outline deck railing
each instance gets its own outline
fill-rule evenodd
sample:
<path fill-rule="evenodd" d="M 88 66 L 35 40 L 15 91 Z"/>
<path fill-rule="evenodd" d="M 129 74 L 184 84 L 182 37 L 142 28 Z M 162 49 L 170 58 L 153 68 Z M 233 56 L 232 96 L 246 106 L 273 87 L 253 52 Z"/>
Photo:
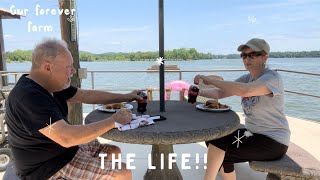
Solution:
<path fill-rule="evenodd" d="M 293 73 L 298 74 L 302 74 L 312 76 L 318 76 L 319 78 L 320 74 L 314 73 L 305 72 L 297 71 L 286 70 L 280 69 L 274 69 L 277 71 L 282 72 Z M 311 97 L 320 98 L 320 96 L 309 94 L 304 93 L 300 92 L 285 90 L 284 90 L 285 92 L 294 94 L 298 95 L 307 96 Z"/>
<path fill-rule="evenodd" d="M 160 71 L 156 70 L 94 70 L 89 70 L 91 71 L 87 71 L 87 78 L 90 73 L 91 77 L 91 89 L 96 89 L 95 82 L 95 75 L 102 73 L 106 74 L 111 73 L 157 73 Z M 0 71 L 0 78 L 7 77 L 13 76 L 13 78 L 8 78 L 8 81 L 10 80 L 14 82 L 8 82 L 9 86 L 3 86 L 2 83 L 1 78 L 0 81 L 0 87 L 1 91 L 6 92 L 10 91 L 14 85 L 15 85 L 19 78 L 22 74 L 28 73 L 28 71 Z M 186 73 L 206 73 L 227 72 L 236 72 L 247 71 L 243 69 L 218 69 L 216 70 L 167 70 L 164 72 L 169 73 L 173 73 L 178 74 L 178 78 L 179 80 L 183 80 L 183 75 Z M 315 76 L 320 77 L 320 74 L 307 72 L 295 71 L 280 69 L 273 69 L 279 72 L 290 73 L 307 75 L 308 76 Z M 311 94 L 303 92 L 299 92 L 285 89 L 284 92 L 294 94 L 300 96 L 304 96 L 314 98 L 320 98 L 320 96 L 319 95 Z M 131 91 L 136 89 L 138 88 L 134 88 L 122 87 L 121 88 L 101 89 L 98 90 L 109 91 L 116 91 L 114 92 L 121 91 Z M 92 105 L 92 110 L 94 110 L 96 105 Z M 153 89 L 158 89 L 160 88 L 154 87 L 150 88 Z"/>
<path fill-rule="evenodd" d="M 145 73 L 158 72 L 158 70 L 96 70 L 94 71 L 90 70 L 86 73 L 91 75 L 91 89 L 95 89 L 95 74 L 100 73 Z M 165 70 L 166 73 L 175 73 L 179 74 L 179 80 L 183 80 L 183 73 L 188 73 L 199 72 L 203 73 L 224 72 L 236 72 L 247 71 L 243 69 L 218 69 L 216 70 Z M 20 76 L 25 73 L 28 73 L 28 71 L 0 71 L 0 89 L 5 91 L 9 91 L 11 89 L 9 88 L 6 89 L 3 85 L 1 81 L 2 77 L 14 76 L 14 82 L 8 82 L 8 85 L 11 86 L 15 84 Z M 305 72 L 288 70 L 280 69 L 275 69 L 276 71 L 281 72 L 300 74 L 302 74 L 310 76 L 316 76 L 320 77 L 320 74 L 316 73 Z M 317 95 L 300 92 L 288 90 L 285 90 L 285 92 L 294 94 L 299 95 L 312 97 L 316 98 L 320 98 L 320 96 Z M 110 91 L 126 91 L 135 90 L 131 88 L 118 88 L 116 89 L 105 89 L 103 90 Z"/>

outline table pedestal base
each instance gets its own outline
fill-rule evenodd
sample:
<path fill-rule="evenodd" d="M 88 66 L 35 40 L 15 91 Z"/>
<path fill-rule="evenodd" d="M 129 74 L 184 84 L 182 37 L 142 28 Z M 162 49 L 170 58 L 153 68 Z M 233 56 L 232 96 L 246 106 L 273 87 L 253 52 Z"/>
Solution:
<path fill-rule="evenodd" d="M 152 164 L 157 169 L 148 169 L 144 176 L 144 180 L 169 180 L 167 179 L 174 180 L 181 180 L 183 179 L 181 174 L 176 163 L 174 161 L 172 164 L 172 169 L 169 169 L 168 162 L 168 158 L 170 153 L 173 153 L 173 145 L 152 145 L 152 152 L 151 156 L 152 160 L 151 159 Z M 161 169 L 161 154 L 163 154 L 163 159 L 162 161 L 163 169 Z"/>

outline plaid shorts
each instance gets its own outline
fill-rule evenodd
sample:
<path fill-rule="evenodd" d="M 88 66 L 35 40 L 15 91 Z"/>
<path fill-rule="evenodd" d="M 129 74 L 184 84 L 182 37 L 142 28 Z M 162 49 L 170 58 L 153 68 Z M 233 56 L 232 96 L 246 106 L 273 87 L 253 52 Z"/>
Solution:
<path fill-rule="evenodd" d="M 112 170 L 112 165 L 111 161 L 106 161 L 105 159 L 104 165 L 104 169 L 101 169 L 101 157 L 98 157 L 100 153 L 109 155 L 112 145 L 104 144 L 100 144 L 99 140 L 95 140 L 86 144 L 80 145 L 78 150 L 76 154 L 72 160 L 61 169 L 57 172 L 51 177 L 48 179 L 53 180 L 80 180 L 78 179 L 85 180 L 99 180 L 103 179 L 108 180 L 113 179 L 113 178 L 119 170 L 117 168 Z"/>

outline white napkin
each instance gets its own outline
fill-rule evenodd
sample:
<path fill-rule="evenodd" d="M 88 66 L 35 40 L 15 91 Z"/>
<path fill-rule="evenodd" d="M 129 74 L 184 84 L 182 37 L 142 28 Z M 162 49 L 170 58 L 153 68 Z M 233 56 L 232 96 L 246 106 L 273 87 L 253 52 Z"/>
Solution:
<path fill-rule="evenodd" d="M 133 129 L 137 129 L 136 128 L 145 126 L 149 125 L 154 124 L 154 119 L 160 119 L 160 116 L 158 116 L 150 117 L 149 115 L 145 115 L 137 116 L 134 114 L 132 114 L 132 119 L 131 123 L 123 125 L 119 123 L 115 122 L 115 127 L 122 131 Z"/>

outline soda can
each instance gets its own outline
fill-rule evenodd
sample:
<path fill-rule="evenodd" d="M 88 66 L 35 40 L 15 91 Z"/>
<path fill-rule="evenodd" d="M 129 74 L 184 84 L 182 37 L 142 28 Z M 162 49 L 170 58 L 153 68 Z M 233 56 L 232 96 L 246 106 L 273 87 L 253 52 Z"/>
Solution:
<path fill-rule="evenodd" d="M 199 94 L 199 87 L 196 85 L 192 85 L 189 87 L 188 94 L 188 102 L 193 104 L 194 103 L 196 102 L 197 97 Z"/>
<path fill-rule="evenodd" d="M 138 95 L 142 97 L 142 99 L 140 100 L 138 100 L 138 104 L 137 111 L 142 114 L 143 113 L 144 113 L 148 110 L 146 109 L 147 103 L 147 95 L 144 91 L 140 91 L 142 92 Z"/>

